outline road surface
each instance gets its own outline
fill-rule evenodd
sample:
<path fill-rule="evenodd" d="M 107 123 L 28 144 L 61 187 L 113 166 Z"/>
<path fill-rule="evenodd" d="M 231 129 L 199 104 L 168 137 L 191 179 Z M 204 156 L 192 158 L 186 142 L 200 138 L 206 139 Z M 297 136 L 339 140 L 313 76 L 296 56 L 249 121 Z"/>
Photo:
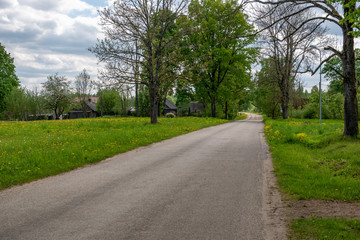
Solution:
<path fill-rule="evenodd" d="M 9 189 L 0 192 L 0 240 L 33 239 L 39 240 L 92 239 L 150 239 L 173 239 L 246 239 L 257 240 L 265 238 L 265 226 L 263 212 L 263 169 L 266 152 L 262 138 L 263 126 L 260 116 L 250 115 L 247 120 L 232 122 L 194 132 L 116 156 L 102 162 L 63 174 Z"/>

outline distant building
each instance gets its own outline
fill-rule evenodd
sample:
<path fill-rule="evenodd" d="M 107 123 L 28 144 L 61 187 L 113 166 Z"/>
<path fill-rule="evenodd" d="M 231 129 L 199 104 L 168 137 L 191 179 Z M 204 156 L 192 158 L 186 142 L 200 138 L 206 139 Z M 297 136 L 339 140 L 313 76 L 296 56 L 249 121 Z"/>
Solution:
<path fill-rule="evenodd" d="M 96 110 L 96 104 L 98 100 L 98 97 L 89 97 L 86 102 L 85 100 L 86 108 L 86 115 L 84 115 L 84 112 L 81 106 L 74 108 L 68 113 L 68 117 L 69 119 L 84 118 L 94 118 L 99 116 L 99 115 Z M 80 98 L 76 98 L 75 97 L 74 102 L 80 102 L 81 100 Z"/>
<path fill-rule="evenodd" d="M 190 105 L 190 114 L 199 113 L 203 113 L 205 108 L 205 105 L 201 103 L 195 102 L 191 102 Z"/>
<path fill-rule="evenodd" d="M 177 108 L 170 100 L 166 99 L 163 113 L 164 115 L 171 112 L 172 113 L 178 114 L 177 113 Z"/>
<path fill-rule="evenodd" d="M 88 97 L 86 98 L 88 102 L 92 102 L 97 103 L 99 99 L 99 97 Z M 73 102 L 80 102 L 82 99 L 83 98 L 75 97 L 73 100 Z"/>

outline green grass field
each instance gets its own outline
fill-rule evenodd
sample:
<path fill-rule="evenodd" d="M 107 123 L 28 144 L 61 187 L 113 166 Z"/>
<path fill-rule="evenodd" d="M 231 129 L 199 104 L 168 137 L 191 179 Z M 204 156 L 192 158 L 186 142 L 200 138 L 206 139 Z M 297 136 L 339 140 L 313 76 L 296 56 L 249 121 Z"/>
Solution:
<path fill-rule="evenodd" d="M 116 154 L 128 151 L 132 149 L 200 129 L 206 127 L 217 125 L 227 122 L 226 120 L 207 118 L 200 118 L 188 117 L 186 118 L 163 118 L 159 119 L 159 124 L 151 125 L 149 118 L 105 118 L 51 121 L 19 122 L 0 122 L 0 189 L 53 175 L 102 160 Z"/>
<path fill-rule="evenodd" d="M 335 200 L 356 201 L 360 200 L 360 140 L 357 138 L 346 138 L 342 136 L 343 128 L 343 121 L 331 120 L 326 120 L 320 125 L 317 120 L 306 120 L 296 119 L 292 121 L 288 120 L 277 120 L 265 119 L 265 134 L 273 157 L 275 174 L 279 183 L 281 191 L 291 198 L 300 199 L 314 199 Z M 290 226 L 291 230 L 290 239 L 360 239 L 360 220 L 328 219 L 313 219 L 294 219 Z"/>

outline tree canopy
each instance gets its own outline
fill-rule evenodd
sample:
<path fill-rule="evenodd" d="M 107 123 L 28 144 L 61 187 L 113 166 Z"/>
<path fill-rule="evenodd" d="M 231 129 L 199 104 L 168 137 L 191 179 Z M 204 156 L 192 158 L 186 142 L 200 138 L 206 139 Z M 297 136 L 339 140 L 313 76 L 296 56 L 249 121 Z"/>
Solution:
<path fill-rule="evenodd" d="M 18 78 L 15 72 L 14 58 L 11 57 L 10 53 L 7 53 L 4 46 L 3 47 L 0 42 L 0 112 L 3 112 L 6 108 L 5 97 L 10 93 L 12 89 L 17 87 L 21 85 Z"/>
<path fill-rule="evenodd" d="M 60 116 L 69 109 L 72 99 L 70 88 L 70 84 L 64 76 L 59 76 L 58 74 L 54 74 L 47 77 L 47 81 L 43 83 L 43 94 L 46 104 L 48 108 L 53 110 L 55 115 L 55 119 L 60 119 Z"/>
<path fill-rule="evenodd" d="M 194 85 L 198 93 L 203 94 L 204 98 L 208 99 L 211 105 L 211 116 L 216 117 L 216 104 L 219 97 L 221 85 L 223 87 L 222 91 L 232 86 L 238 86 L 237 81 L 249 80 L 250 76 L 245 73 L 250 73 L 251 65 L 256 54 L 256 49 L 248 46 L 254 41 L 255 37 L 244 37 L 253 34 L 253 26 L 247 22 L 247 18 L 242 11 L 236 1 L 230 0 L 223 1 L 219 0 L 193 0 L 189 7 L 188 25 L 191 31 L 186 37 L 185 43 L 188 47 L 186 51 L 185 61 L 192 75 Z M 240 69 L 241 73 L 236 76 L 230 74 Z M 223 84 L 228 81 L 233 81 L 233 84 Z M 237 94 L 234 92 L 229 95 Z"/>

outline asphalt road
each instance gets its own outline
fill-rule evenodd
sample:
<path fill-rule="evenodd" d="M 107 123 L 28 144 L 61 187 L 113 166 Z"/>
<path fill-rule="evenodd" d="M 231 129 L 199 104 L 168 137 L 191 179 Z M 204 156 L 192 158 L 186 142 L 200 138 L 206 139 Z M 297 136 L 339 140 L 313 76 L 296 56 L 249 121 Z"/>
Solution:
<path fill-rule="evenodd" d="M 21 186 L 17 186 L 0 192 L 0 240 L 33 239 L 39 240 L 92 239 L 167 239 L 171 240 L 180 239 L 246 239 L 257 240 L 265 238 L 265 226 L 263 214 L 263 171 L 265 150 L 262 140 L 263 125 L 259 116 L 251 115 L 248 119 L 205 129 L 158 143 L 123 154 L 114 157 L 97 164 Z"/>

